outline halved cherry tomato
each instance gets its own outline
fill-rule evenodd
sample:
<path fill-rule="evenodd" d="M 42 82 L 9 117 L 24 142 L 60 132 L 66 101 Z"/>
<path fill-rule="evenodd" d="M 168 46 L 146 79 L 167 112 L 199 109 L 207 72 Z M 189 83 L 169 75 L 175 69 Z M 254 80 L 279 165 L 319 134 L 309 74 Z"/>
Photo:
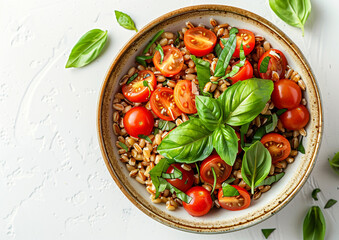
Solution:
<path fill-rule="evenodd" d="M 251 64 L 248 60 L 245 60 L 245 63 L 234 76 L 229 78 L 231 81 L 232 79 L 232 84 L 235 84 L 236 82 L 252 78 L 253 76 L 253 68 Z M 241 61 L 239 60 L 232 65 L 235 65 L 237 64 Z"/>
<path fill-rule="evenodd" d="M 154 65 L 163 75 L 167 77 L 171 77 L 179 73 L 181 70 L 183 66 L 184 62 L 183 56 L 181 52 L 178 48 L 172 47 L 169 45 L 163 47 L 164 57 L 162 63 L 160 63 L 161 59 L 160 51 L 156 51 L 154 55 L 153 60 Z"/>
<path fill-rule="evenodd" d="M 309 121 L 309 112 L 306 107 L 300 104 L 300 105 L 293 109 L 288 110 L 280 116 L 280 120 L 281 120 L 284 127 L 289 130 L 298 130 L 306 126 Z"/>
<path fill-rule="evenodd" d="M 170 184 L 182 191 L 185 192 L 192 187 L 194 180 L 194 173 L 192 169 L 189 171 L 186 170 L 181 167 L 181 164 L 177 163 L 173 164 L 172 163 L 168 169 L 167 169 L 166 173 L 173 173 L 175 168 L 177 168 L 182 173 L 182 177 L 180 180 L 179 178 L 173 179 L 166 179 Z"/>
<path fill-rule="evenodd" d="M 223 160 L 221 158 L 218 154 L 212 154 L 201 163 L 200 170 L 200 175 L 203 181 L 212 185 L 213 185 L 214 181 L 214 178 L 212 172 L 212 166 L 217 176 L 217 183 L 216 187 L 218 188 L 221 187 L 221 183 L 225 181 L 230 175 L 232 171 L 232 166 L 229 165 Z"/>
<path fill-rule="evenodd" d="M 141 134 L 147 136 L 151 134 L 154 124 L 154 118 L 151 112 L 144 107 L 134 107 L 128 111 L 125 115 L 123 119 L 123 123 L 127 133 L 133 137 L 137 137 Z"/>
<path fill-rule="evenodd" d="M 233 187 L 237 189 L 240 195 L 231 197 L 224 197 L 222 188 L 219 189 L 218 196 L 218 200 L 221 207 L 228 210 L 235 211 L 244 209 L 248 207 L 249 207 L 251 200 L 249 193 L 243 188 L 236 185 L 230 185 Z"/>
<path fill-rule="evenodd" d="M 182 112 L 177 106 L 174 100 L 173 91 L 172 89 L 165 87 L 160 87 L 162 88 L 157 88 L 153 93 L 150 100 L 150 103 L 152 111 L 160 118 L 164 120 L 169 121 L 175 120 L 178 116 L 182 114 Z"/>
<path fill-rule="evenodd" d="M 174 99 L 176 104 L 181 111 L 188 114 L 193 114 L 197 112 L 197 110 L 195 102 L 195 94 L 193 94 L 192 89 L 192 83 L 195 84 L 191 81 L 189 80 L 180 80 L 182 81 L 178 81 L 174 89 Z"/>
<path fill-rule="evenodd" d="M 211 31 L 203 27 L 194 27 L 196 28 L 191 28 L 186 31 L 184 35 L 184 42 L 186 47 L 190 52 L 192 54 L 196 56 L 201 57 L 213 51 L 215 45 L 217 41 L 217 38 L 215 34 Z"/>
<path fill-rule="evenodd" d="M 233 54 L 233 57 L 238 58 L 239 58 L 240 52 L 240 48 L 242 42 L 243 46 L 244 54 L 247 55 L 254 49 L 255 45 L 255 37 L 253 33 L 253 32 L 250 31 L 245 29 L 239 29 L 239 31 L 236 35 L 236 48 Z M 224 46 L 220 40 L 220 44 L 223 49 L 224 47 Z"/>
<path fill-rule="evenodd" d="M 183 206 L 186 211 L 191 215 L 197 217 L 202 216 L 208 213 L 212 207 L 213 205 L 212 199 L 209 191 L 208 191 L 204 188 L 200 186 L 196 186 L 191 188 L 185 193 L 192 198 L 190 202 L 191 203 L 187 203 L 183 202 Z"/>
<path fill-rule="evenodd" d="M 272 162 L 275 163 L 283 160 L 287 158 L 289 155 L 291 151 L 291 147 L 289 141 L 283 136 L 279 134 L 275 133 L 271 133 L 264 135 L 262 139 L 261 138 L 261 143 L 268 149 L 272 158 Z"/>
<path fill-rule="evenodd" d="M 287 61 L 284 55 L 281 51 L 274 49 L 272 49 L 267 51 L 263 54 L 259 60 L 258 65 L 258 70 L 259 74 L 262 79 L 272 79 L 272 72 L 274 71 L 278 73 L 280 79 L 284 78 L 286 66 L 287 66 Z M 266 73 L 260 73 L 260 67 L 262 62 L 265 57 L 270 57 Z"/>
<path fill-rule="evenodd" d="M 287 79 L 282 79 L 280 80 L 275 82 L 274 85 L 274 89 L 271 96 L 273 102 L 275 107 L 279 109 L 287 108 L 288 109 L 292 109 L 296 107 L 300 104 L 301 98 L 302 96 L 301 89 L 294 81 Z"/>
<path fill-rule="evenodd" d="M 135 102 L 147 102 L 149 99 L 150 93 L 151 95 L 150 91 L 153 92 L 156 86 L 157 82 L 157 81 L 153 72 L 148 70 L 144 70 L 139 72 L 137 77 L 130 83 L 122 86 L 122 92 L 125 97 L 130 101 Z M 149 89 L 147 86 L 144 86 L 144 81 L 148 82 Z"/>

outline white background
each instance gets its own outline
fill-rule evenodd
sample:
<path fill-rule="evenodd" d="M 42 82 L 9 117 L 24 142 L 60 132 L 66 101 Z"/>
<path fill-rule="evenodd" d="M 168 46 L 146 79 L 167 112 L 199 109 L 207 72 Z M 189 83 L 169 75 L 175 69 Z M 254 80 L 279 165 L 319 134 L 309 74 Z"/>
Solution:
<path fill-rule="evenodd" d="M 332 172 L 326 160 L 339 150 L 338 138 L 339 134 L 338 121 L 339 86 L 338 71 L 339 5 L 337 0 L 313 0 L 311 14 L 306 24 L 305 37 L 301 37 L 301 31 L 282 22 L 270 9 L 267 0 L 230 0 L 226 1 L 180 0 L 161 1 L 157 0 L 105 0 L 0 0 L 0 194 L 0 239 L 23 239 L 27 240 L 50 239 L 174 239 L 263 239 L 260 228 L 278 228 L 268 239 L 302 239 L 302 221 L 309 207 L 315 204 L 322 207 L 330 197 L 339 200 L 339 177 Z M 266 18 L 283 30 L 300 47 L 313 69 L 321 92 L 324 111 L 324 131 L 322 143 L 315 168 L 306 184 L 293 200 L 276 215 L 256 226 L 233 233 L 214 235 L 198 235 L 174 230 L 151 219 L 132 205 L 117 187 L 106 168 L 99 149 L 96 132 L 96 110 L 98 97 L 105 74 L 117 52 L 134 33 L 120 27 L 115 20 L 114 9 L 129 13 L 139 29 L 152 20 L 167 12 L 178 8 L 203 3 L 215 3 L 232 5 L 249 10 Z M 109 41 L 100 57 L 91 64 L 81 69 L 64 69 L 70 51 L 81 35 L 93 28 L 108 29 Z M 327 239 L 339 239 L 339 203 L 323 211 L 327 222 Z M 314 187 L 320 187 L 319 201 L 315 202 L 310 195 Z"/>

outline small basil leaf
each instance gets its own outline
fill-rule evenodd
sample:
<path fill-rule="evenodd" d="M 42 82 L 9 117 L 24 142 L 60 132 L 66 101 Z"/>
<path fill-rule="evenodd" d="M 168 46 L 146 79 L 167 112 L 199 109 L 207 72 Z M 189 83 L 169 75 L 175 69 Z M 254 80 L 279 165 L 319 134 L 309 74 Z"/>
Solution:
<path fill-rule="evenodd" d="M 227 183 L 223 182 L 222 185 L 223 197 L 231 197 L 240 195 L 237 189 Z"/>
<path fill-rule="evenodd" d="M 135 24 L 134 22 L 129 15 L 126 14 L 122 12 L 115 10 L 115 13 L 116 19 L 120 26 L 124 27 L 125 29 L 132 30 L 136 30 L 134 31 L 138 32 L 137 27 L 136 29 Z"/>
<path fill-rule="evenodd" d="M 173 165 L 172 164 L 173 170 L 173 172 L 171 173 L 162 173 L 162 178 L 167 179 L 178 179 L 182 180 L 182 177 L 183 175 L 181 171 Z"/>
<path fill-rule="evenodd" d="M 160 30 L 160 31 L 155 34 L 155 35 L 151 40 L 146 46 L 144 50 L 143 49 L 143 54 L 146 54 L 149 50 L 153 43 L 155 43 L 155 41 L 157 41 L 160 36 L 161 36 L 164 31 L 165 30 Z"/>
<path fill-rule="evenodd" d="M 217 128 L 222 119 L 223 115 L 222 109 L 220 108 L 220 104 L 217 100 L 217 99 L 212 98 L 203 96 L 196 96 L 195 101 L 196 99 L 196 107 L 200 118 L 203 123 L 204 123 L 205 127 L 212 131 L 216 128 Z"/>
<path fill-rule="evenodd" d="M 215 171 L 213 167 L 211 167 L 211 169 L 213 176 L 214 181 L 213 182 L 213 187 L 211 192 L 211 196 L 213 194 L 216 186 L 217 178 Z"/>
<path fill-rule="evenodd" d="M 271 118 L 271 121 L 269 123 L 265 124 L 265 129 L 266 133 L 270 133 L 270 132 L 274 131 L 275 127 L 276 128 L 278 120 L 278 118 L 276 114 L 273 114 Z"/>
<path fill-rule="evenodd" d="M 177 47 L 181 46 L 180 45 L 180 36 L 179 32 L 177 32 L 177 36 L 174 42 L 174 45 Z"/>
<path fill-rule="evenodd" d="M 323 215 L 321 209 L 317 206 L 312 206 L 305 217 L 303 225 L 303 239 L 306 240 L 324 240 L 326 231 L 326 223 Z"/>
<path fill-rule="evenodd" d="M 69 57 L 67 62 L 65 68 L 69 68 L 72 67 L 77 68 L 82 67 L 90 63 L 98 57 L 101 52 L 107 41 L 107 32 L 99 29 L 93 29 L 84 34 L 75 45 L 72 50 Z"/>
<path fill-rule="evenodd" d="M 331 199 L 329 200 L 328 201 L 326 204 L 324 208 L 326 209 L 331 207 L 338 202 L 336 201 L 338 200 Z"/>
<path fill-rule="evenodd" d="M 119 145 L 125 150 L 128 152 L 128 147 L 123 143 L 119 141 Z"/>
<path fill-rule="evenodd" d="M 160 118 L 158 126 L 161 130 L 168 131 L 169 131 L 176 127 L 176 124 L 170 121 L 166 121 L 161 119 Z"/>
<path fill-rule="evenodd" d="M 147 67 L 147 65 L 146 60 L 151 59 L 154 57 L 152 56 L 138 56 L 134 59 L 136 59 L 136 63 L 137 62 L 142 65 L 142 66 Z"/>
<path fill-rule="evenodd" d="M 233 27 L 234 28 L 231 28 L 230 32 L 229 30 L 229 35 L 237 34 L 239 32 L 237 28 Z"/>
<path fill-rule="evenodd" d="M 284 172 L 277 174 L 273 176 L 271 176 L 267 178 L 259 184 L 255 186 L 257 187 L 266 185 L 270 185 L 280 180 L 285 174 Z"/>
<path fill-rule="evenodd" d="M 147 136 L 142 134 L 139 134 L 138 137 L 141 138 L 145 139 L 147 141 L 152 144 L 152 143 L 151 139 Z"/>
<path fill-rule="evenodd" d="M 231 72 L 230 72 L 223 77 L 221 78 L 224 79 L 225 79 L 229 77 L 232 77 L 237 74 L 240 70 L 240 68 L 244 66 L 246 60 L 245 53 L 244 54 L 243 45 L 241 41 L 240 50 L 240 55 L 239 53 L 240 58 L 240 62 L 232 66 Z"/>
<path fill-rule="evenodd" d="M 199 84 L 200 93 L 206 96 L 211 96 L 211 94 L 203 91 L 206 84 L 206 83 L 210 81 L 211 74 L 210 73 L 210 63 L 194 56 L 195 55 L 191 55 L 191 58 L 195 64 L 197 69 L 197 77 Z"/>
<path fill-rule="evenodd" d="M 305 149 L 302 142 L 303 141 L 303 137 L 302 136 L 299 144 L 297 150 L 303 154 L 305 154 Z"/>
<path fill-rule="evenodd" d="M 163 49 L 160 44 L 158 44 L 155 49 L 157 51 L 159 51 L 161 57 L 160 60 L 160 64 L 162 64 L 164 57 L 164 53 Z"/>
<path fill-rule="evenodd" d="M 219 43 L 217 44 L 216 45 L 214 49 L 215 52 L 218 58 L 219 58 L 223 49 L 222 48 L 220 44 Z"/>
<path fill-rule="evenodd" d="M 312 194 L 312 198 L 315 200 L 318 200 L 317 194 L 322 191 L 318 188 L 317 188 L 313 190 L 311 196 Z"/>
<path fill-rule="evenodd" d="M 270 235 L 275 229 L 275 228 L 271 229 L 261 229 L 262 232 L 265 238 L 267 239 Z"/>
<path fill-rule="evenodd" d="M 234 180 L 235 182 L 235 178 L 230 178 L 226 180 L 222 183 L 227 184 L 229 184 L 233 182 Z"/>
<path fill-rule="evenodd" d="M 221 103 L 221 107 L 224 111 L 224 119 L 226 123 L 232 126 L 240 126 L 252 121 L 264 108 L 266 104 L 270 98 L 273 90 L 273 81 L 269 81 L 261 79 L 252 78 L 248 80 L 240 81 L 225 90 L 218 99 Z"/>
<path fill-rule="evenodd" d="M 208 130 L 200 119 L 193 118 L 181 124 L 170 132 L 162 141 L 157 149 L 158 153 L 162 155 L 167 158 L 174 159 L 178 162 L 192 163 L 198 161 L 202 160 L 209 156 L 213 149 L 212 140 L 212 132 Z"/>
<path fill-rule="evenodd" d="M 155 198 L 158 198 L 160 194 L 164 189 L 163 186 L 160 186 L 160 181 L 162 173 L 167 171 L 167 170 L 170 165 L 170 164 L 174 163 L 174 160 L 164 158 L 160 160 L 159 163 L 154 166 L 150 171 L 150 176 L 153 184 L 156 190 Z"/>
<path fill-rule="evenodd" d="M 238 150 L 238 138 L 236 134 L 234 129 L 228 125 L 220 125 L 219 127 L 214 130 L 213 137 L 213 145 L 216 151 L 219 155 L 228 165 L 233 166 L 234 163 L 236 159 L 236 157 Z"/>
<path fill-rule="evenodd" d="M 250 121 L 249 123 L 247 123 L 241 126 L 240 130 L 241 142 L 241 147 L 244 147 L 245 146 L 244 139 L 245 134 L 248 132 L 248 129 L 250 125 Z"/>
<path fill-rule="evenodd" d="M 283 115 L 282 114 L 287 111 L 287 109 L 280 109 L 276 112 L 277 116 Z"/>
<path fill-rule="evenodd" d="M 288 0 L 290 1 L 282 0 L 269 0 L 269 3 L 271 8 L 275 13 L 278 17 L 288 24 L 292 26 L 297 27 L 302 29 L 302 34 L 304 37 L 304 26 L 307 19 L 311 11 L 311 1 L 309 0 Z"/>
<path fill-rule="evenodd" d="M 159 128 L 154 128 L 154 135 L 158 134 L 159 132 Z"/>
<path fill-rule="evenodd" d="M 130 77 L 126 83 L 126 85 L 127 85 L 133 81 L 138 75 L 138 73 L 133 74 L 131 77 Z"/>
<path fill-rule="evenodd" d="M 165 191 L 163 190 L 168 189 L 172 194 L 175 193 L 177 197 L 178 198 L 183 201 L 187 203 L 191 203 L 189 202 L 193 199 L 191 197 L 186 194 L 169 183 L 164 179 L 163 178 L 159 178 L 160 182 L 161 190 L 159 187 L 159 192 L 160 190 Z"/>
<path fill-rule="evenodd" d="M 249 147 L 245 153 L 243 158 L 241 171 L 243 179 L 251 188 L 252 195 L 254 192 L 254 188 L 262 182 L 268 175 L 270 171 L 272 160 L 271 156 L 269 152 L 259 140 Z"/>
<path fill-rule="evenodd" d="M 333 158 L 330 160 L 329 158 L 329 162 L 332 169 L 339 175 L 339 152 L 337 152 Z"/>
<path fill-rule="evenodd" d="M 260 67 L 259 72 L 262 73 L 266 73 L 268 69 L 268 65 L 271 58 L 270 56 L 266 56 L 262 61 L 260 64 Z"/>
<path fill-rule="evenodd" d="M 253 136 L 253 141 L 257 141 L 262 139 L 262 138 L 266 133 L 265 126 L 260 126 L 262 127 L 258 128 Z"/>

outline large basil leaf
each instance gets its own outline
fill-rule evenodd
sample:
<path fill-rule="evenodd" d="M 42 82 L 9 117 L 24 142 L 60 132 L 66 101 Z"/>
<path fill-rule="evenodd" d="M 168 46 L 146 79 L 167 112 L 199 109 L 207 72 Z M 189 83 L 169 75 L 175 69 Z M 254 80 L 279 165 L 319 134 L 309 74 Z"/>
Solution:
<path fill-rule="evenodd" d="M 194 62 L 196 66 L 197 70 L 197 77 L 199 84 L 200 93 L 206 96 L 211 96 L 211 94 L 203 91 L 206 84 L 206 83 L 210 81 L 211 74 L 210 73 L 210 63 L 207 61 L 205 61 L 193 55 L 191 55 L 191 58 Z"/>
<path fill-rule="evenodd" d="M 73 48 L 66 64 L 66 68 L 74 67 L 75 68 L 82 67 L 88 64 L 97 58 L 100 53 L 105 45 L 107 40 L 107 32 L 99 29 L 93 29 L 84 34 L 79 40 Z"/>
<path fill-rule="evenodd" d="M 309 0 L 287 0 L 289 1 L 283 0 L 269 0 L 269 3 L 271 8 L 279 18 L 281 18 L 283 21 L 292 26 L 297 27 L 302 29 L 302 35 L 304 35 L 304 25 L 311 11 L 311 1 Z"/>
<path fill-rule="evenodd" d="M 200 96 L 196 96 L 195 101 L 196 99 L 196 105 L 199 116 L 201 120 L 205 125 L 205 127 L 212 131 L 216 128 L 217 128 L 222 119 L 223 115 L 223 111 L 220 108 L 220 104 L 216 99 L 208 97 Z"/>
<path fill-rule="evenodd" d="M 136 30 L 134 31 L 138 32 L 137 27 L 136 29 L 135 24 L 134 22 L 130 16 L 122 12 L 115 10 L 115 13 L 116 19 L 120 26 L 124 27 L 125 29 L 132 30 Z"/>
<path fill-rule="evenodd" d="M 272 159 L 269 152 L 259 140 L 249 147 L 245 153 L 243 158 L 241 172 L 243 179 L 251 188 L 252 195 L 254 192 L 254 188 L 262 182 L 268 175 L 270 171 Z"/>
<path fill-rule="evenodd" d="M 162 141 L 160 145 L 158 146 L 157 151 L 166 158 L 173 159 L 178 162 L 190 163 L 202 160 L 209 156 L 213 150 L 212 139 L 212 132 L 205 127 L 203 123 L 200 119 L 193 118 L 181 124 L 176 128 L 169 133 Z"/>
<path fill-rule="evenodd" d="M 333 159 L 330 160 L 329 158 L 329 161 L 330 165 L 333 170 L 339 175 L 339 152 L 337 152 L 333 158 Z"/>
<path fill-rule="evenodd" d="M 273 81 L 261 79 L 253 78 L 248 80 L 240 81 L 228 88 L 226 90 L 217 100 L 221 102 L 221 107 L 224 111 L 224 119 L 226 123 L 232 126 L 240 126 L 252 121 L 264 108 L 266 104 L 270 98 L 273 90 Z"/>
<path fill-rule="evenodd" d="M 326 223 L 323 215 L 321 209 L 317 206 L 312 206 L 305 217 L 303 225 L 303 240 L 324 240 L 326 231 Z"/>
<path fill-rule="evenodd" d="M 164 158 L 160 160 L 159 163 L 154 166 L 149 173 L 153 184 L 156 190 L 156 194 L 155 197 L 158 198 L 160 194 L 161 191 L 159 191 L 160 184 L 160 180 L 162 175 L 162 173 L 166 172 L 170 164 L 174 163 L 174 160 Z"/>
<path fill-rule="evenodd" d="M 213 137 L 213 145 L 219 155 L 228 165 L 233 166 L 234 163 L 236 159 L 236 157 L 238 150 L 238 138 L 236 134 L 234 129 L 228 125 L 221 125 L 216 129 L 214 130 Z"/>

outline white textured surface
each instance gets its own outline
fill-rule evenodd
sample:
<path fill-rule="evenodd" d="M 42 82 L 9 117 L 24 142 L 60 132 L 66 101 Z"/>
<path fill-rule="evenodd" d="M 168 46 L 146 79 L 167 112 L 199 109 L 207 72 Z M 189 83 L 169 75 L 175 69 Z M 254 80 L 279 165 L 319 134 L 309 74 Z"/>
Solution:
<path fill-rule="evenodd" d="M 326 0 L 326 6 L 322 0 L 312 0 L 313 10 L 306 25 L 305 38 L 301 37 L 300 31 L 285 24 L 271 11 L 266 0 L 192 1 L 171 0 L 170 5 L 158 0 L 113 0 L 109 1 L 81 0 L 0 0 L 0 108 L 3 112 L 0 121 L 0 239 L 133 239 L 137 238 L 188 239 L 263 239 L 260 228 L 278 228 L 269 238 L 277 240 L 302 238 L 302 222 L 308 208 L 315 203 L 322 207 L 330 197 L 339 200 L 339 177 L 332 172 L 326 160 L 339 150 L 337 137 L 339 133 L 338 122 L 339 113 L 337 105 L 339 101 L 338 60 L 339 51 L 337 47 L 338 31 L 337 24 L 339 5 L 337 0 Z M 203 3 L 215 3 L 232 5 L 249 10 L 266 18 L 283 30 L 301 49 L 314 71 L 322 96 L 324 111 L 324 131 L 322 144 L 316 165 L 307 183 L 292 201 L 276 215 L 258 225 L 238 232 L 208 236 L 186 233 L 167 227 L 151 219 L 132 205 L 117 187 L 108 172 L 102 159 L 96 136 L 96 106 L 101 85 L 107 69 L 120 48 L 135 33 L 119 27 L 112 12 L 116 9 L 130 14 L 139 29 L 151 20 L 171 10 L 181 7 Z M 96 61 L 82 69 L 64 69 L 65 63 L 72 47 L 82 34 L 93 28 L 107 29 L 109 33 L 108 46 Z M 339 239 L 339 203 L 323 211 L 327 222 L 327 239 Z M 320 187 L 322 191 L 318 202 L 313 201 L 309 194 L 316 187 Z"/>

